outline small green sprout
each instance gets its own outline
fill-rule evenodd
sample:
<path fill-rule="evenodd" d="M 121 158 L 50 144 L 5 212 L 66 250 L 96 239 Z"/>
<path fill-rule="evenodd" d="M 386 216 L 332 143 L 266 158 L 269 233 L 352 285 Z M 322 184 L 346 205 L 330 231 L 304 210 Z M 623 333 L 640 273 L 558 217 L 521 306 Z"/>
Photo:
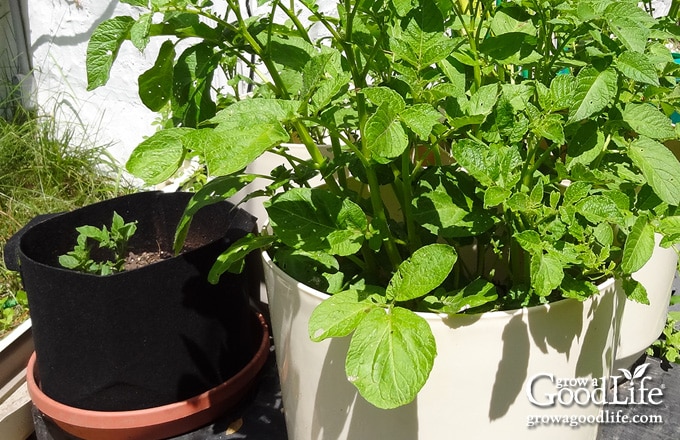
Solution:
<path fill-rule="evenodd" d="M 110 230 L 104 225 L 100 228 L 88 225 L 75 228 L 78 233 L 77 244 L 71 251 L 59 257 L 59 263 L 65 268 L 98 275 L 109 275 L 124 270 L 125 261 L 129 239 L 133 236 L 137 228 L 137 222 L 126 223 L 118 213 L 114 212 Z M 91 256 L 96 244 L 101 249 L 109 251 L 110 258 L 100 261 Z"/>

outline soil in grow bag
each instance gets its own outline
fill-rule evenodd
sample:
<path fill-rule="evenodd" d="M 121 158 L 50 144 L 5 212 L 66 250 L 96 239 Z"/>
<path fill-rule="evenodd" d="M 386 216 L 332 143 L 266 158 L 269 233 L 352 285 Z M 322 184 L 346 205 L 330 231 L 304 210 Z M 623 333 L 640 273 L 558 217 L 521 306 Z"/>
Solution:
<path fill-rule="evenodd" d="M 259 288 L 259 283 L 251 278 L 252 269 L 248 263 L 243 274 L 225 274 L 216 286 L 207 282 L 207 275 L 217 256 L 236 240 L 256 228 L 254 217 L 226 202 L 206 207 L 195 216 L 186 243 L 190 250 L 143 267 L 106 276 L 91 275 L 60 268 L 57 258 L 74 247 L 77 234 L 75 228 L 86 224 L 96 226 L 109 225 L 115 210 L 127 221 L 137 221 L 137 231 L 129 243 L 129 250 L 136 254 L 162 251 L 171 253 L 175 229 L 191 194 L 147 192 L 117 198 L 56 216 L 28 227 L 20 232 L 18 251 L 23 282 L 28 295 L 41 387 L 45 394 L 60 402 L 79 408 L 97 410 L 131 410 L 158 406 L 190 398 L 222 383 L 239 371 L 253 356 L 252 312 L 248 300 L 250 289 Z"/>

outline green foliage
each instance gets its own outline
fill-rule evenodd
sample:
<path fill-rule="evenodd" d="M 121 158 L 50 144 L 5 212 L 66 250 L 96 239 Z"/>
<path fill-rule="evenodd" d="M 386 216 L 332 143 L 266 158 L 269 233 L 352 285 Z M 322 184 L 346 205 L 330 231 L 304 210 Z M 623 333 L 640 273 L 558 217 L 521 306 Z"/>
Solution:
<path fill-rule="evenodd" d="M 105 146 L 90 145 L 75 142 L 72 130 L 57 129 L 55 121 L 49 117 L 37 115 L 15 106 L 14 117 L 10 120 L 0 118 L 0 249 L 3 249 L 7 240 L 32 218 L 40 214 L 66 211 L 130 191 L 118 180 L 119 168 L 106 153 Z M 3 317 L 0 326 L 0 336 L 28 318 L 28 310 L 19 274 L 6 268 L 0 251 L 0 301 L 3 305 Z"/>
<path fill-rule="evenodd" d="M 14 328 L 19 323 L 26 319 L 26 312 L 28 309 L 28 302 L 26 292 L 21 289 L 17 289 L 11 292 L 3 293 L 0 297 L 0 335 Z M 3 275 L 3 278 L 8 280 L 10 279 L 8 275 Z"/>
<path fill-rule="evenodd" d="M 304 0 L 295 11 L 284 2 L 267 2 L 264 15 L 246 18 L 237 1 L 227 0 L 224 14 L 213 11 L 210 2 L 171 0 L 145 3 L 134 27 L 126 31 L 126 17 L 99 26 L 92 38 L 87 63 L 92 88 L 102 83 L 109 62 L 125 39 L 142 48 L 150 38 L 165 38 L 155 65 L 140 77 L 140 97 L 152 110 L 169 109 L 174 124 L 138 145 L 127 168 L 152 183 L 174 173 L 185 158 L 196 158 L 219 183 L 188 208 L 177 239 L 198 206 L 232 194 L 250 179 L 263 179 L 270 184 L 259 195 L 266 196 L 272 236 L 248 236 L 218 261 L 210 277 L 238 268 L 237 260 L 250 250 L 267 244 L 275 262 L 296 278 L 333 295 L 318 308 L 309 324 L 313 340 L 352 335 L 346 366 L 348 376 L 370 403 L 387 408 L 411 402 L 428 376 L 436 351 L 428 326 L 413 311 L 471 313 L 536 305 L 564 298 L 584 299 L 598 292 L 597 284 L 609 277 L 618 276 L 630 298 L 645 303 L 646 291 L 630 277 L 649 257 L 655 231 L 663 234 L 665 247 L 680 239 L 680 164 L 663 142 L 680 138 L 668 117 L 678 106 L 677 66 L 665 44 L 679 34 L 672 19 L 650 17 L 632 0 L 502 1 L 341 1 L 334 12 L 322 12 L 314 0 Z M 267 177 L 242 171 L 265 152 L 281 155 L 287 163 Z M 295 157 L 279 144 L 290 141 L 303 143 L 311 159 Z M 234 94 L 211 93 L 217 71 L 224 75 Z M 254 73 L 246 78 L 235 67 L 240 62 Z M 179 40 L 190 44 L 178 55 Z M 244 99 L 241 89 L 251 89 L 252 95 Z M 329 143 L 331 156 L 318 147 Z M 323 179 L 321 186 L 310 183 L 312 178 Z"/>
<path fill-rule="evenodd" d="M 110 229 L 104 225 L 100 228 L 88 224 L 75 229 L 78 233 L 77 242 L 73 249 L 66 254 L 59 256 L 59 264 L 68 269 L 99 275 L 110 275 L 124 270 L 125 260 L 127 256 L 128 241 L 136 231 L 136 221 L 127 223 L 118 213 L 114 211 Z M 96 249 L 107 251 L 107 258 L 94 258 L 92 251 Z"/>
<path fill-rule="evenodd" d="M 678 326 L 680 323 L 680 312 L 674 311 L 676 312 L 669 312 L 669 315 L 661 337 L 653 343 L 651 347 L 647 349 L 647 354 L 657 356 L 670 362 L 680 364 L 680 330 Z M 677 297 L 672 297 L 672 299 L 676 299 L 677 304 Z"/>

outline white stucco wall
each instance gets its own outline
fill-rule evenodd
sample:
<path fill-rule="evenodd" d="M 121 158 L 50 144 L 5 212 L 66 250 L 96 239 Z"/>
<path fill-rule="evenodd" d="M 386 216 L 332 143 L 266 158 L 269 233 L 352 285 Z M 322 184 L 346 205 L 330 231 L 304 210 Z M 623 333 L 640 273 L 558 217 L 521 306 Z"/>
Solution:
<path fill-rule="evenodd" d="M 657 17 L 666 16 L 670 8 L 672 0 L 652 0 L 653 16 Z"/>
<path fill-rule="evenodd" d="M 155 52 L 153 44 L 145 54 L 141 53 L 130 44 L 124 44 L 119 53 L 119 60 L 114 64 L 108 84 L 91 92 L 87 91 L 87 82 L 85 64 L 87 43 L 92 32 L 99 23 L 114 16 L 131 13 L 131 6 L 114 1 L 75 0 L 28 0 L 29 31 L 35 81 L 37 103 L 43 111 L 54 114 L 61 123 L 72 127 L 78 133 L 96 143 L 111 144 L 110 151 L 122 163 L 126 160 L 133 148 L 145 137 L 153 133 L 155 129 L 152 124 L 157 116 L 142 105 L 137 95 L 137 76 L 153 65 Z"/>

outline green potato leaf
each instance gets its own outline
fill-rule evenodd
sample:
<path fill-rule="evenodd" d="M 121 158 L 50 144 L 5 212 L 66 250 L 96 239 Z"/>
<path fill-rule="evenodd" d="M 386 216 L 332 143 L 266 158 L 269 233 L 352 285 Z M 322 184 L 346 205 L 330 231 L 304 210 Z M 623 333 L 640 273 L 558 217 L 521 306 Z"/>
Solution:
<path fill-rule="evenodd" d="M 424 69 L 431 65 L 444 60 L 453 50 L 456 45 L 456 40 L 445 35 L 442 24 L 443 18 L 440 11 L 433 3 L 424 2 L 421 7 L 411 13 L 412 18 L 401 32 L 396 33 L 390 40 L 390 47 L 396 57 L 405 61 L 418 70 Z M 409 4 L 409 10 L 413 8 L 413 4 Z"/>
<path fill-rule="evenodd" d="M 646 289 L 641 283 L 629 277 L 622 280 L 622 286 L 626 295 L 628 299 L 637 302 L 641 304 L 650 305 Z"/>
<path fill-rule="evenodd" d="M 532 255 L 541 255 L 544 249 L 543 240 L 537 231 L 533 230 L 526 230 L 514 234 L 515 239 L 521 247 Z"/>
<path fill-rule="evenodd" d="M 631 103 L 625 106 L 623 113 L 623 118 L 625 122 L 639 134 L 652 139 L 665 139 L 676 138 L 675 130 L 669 118 L 655 107 L 649 104 L 639 104 Z"/>
<path fill-rule="evenodd" d="M 410 258 L 402 262 L 388 284 L 386 291 L 387 296 L 398 301 L 405 301 L 423 296 L 438 287 L 447 277 L 452 269 L 454 264 L 457 259 L 457 255 L 453 247 L 443 244 L 432 244 L 420 248 L 413 252 Z"/>
<path fill-rule="evenodd" d="M 648 221 L 647 216 L 639 216 L 634 224 L 628 236 L 624 246 L 621 264 L 621 268 L 625 273 L 630 274 L 640 269 L 648 261 L 652 254 L 655 245 L 654 234 L 654 228 Z"/>
<path fill-rule="evenodd" d="M 362 209 L 356 204 L 348 199 L 339 197 L 320 189 L 294 188 L 277 196 L 265 205 L 270 218 L 272 228 L 277 236 L 290 247 L 310 251 L 327 251 L 336 255 L 350 255 L 359 251 L 368 229 L 368 221 Z"/>
<path fill-rule="evenodd" d="M 186 151 L 183 138 L 193 130 L 189 128 L 171 128 L 156 132 L 137 146 L 132 153 L 126 164 L 126 169 L 133 175 L 143 180 L 149 185 L 153 185 L 161 183 L 173 176 L 185 159 Z"/>
<path fill-rule="evenodd" d="M 604 147 L 606 138 L 595 120 L 589 120 L 582 123 L 569 143 L 567 147 L 567 164 L 570 169 L 577 164 L 588 165 L 598 158 Z"/>
<path fill-rule="evenodd" d="M 578 73 L 574 99 L 570 108 L 569 117 L 569 122 L 575 122 L 583 120 L 604 109 L 616 95 L 618 88 L 618 75 L 613 68 L 608 68 L 600 71 L 593 67 L 585 67 Z"/>
<path fill-rule="evenodd" d="M 373 87 L 367 87 L 361 91 L 366 97 L 370 101 L 377 106 L 380 106 L 387 103 L 392 110 L 398 113 L 405 109 L 406 105 L 404 99 L 395 91 L 387 87 L 377 86 Z"/>
<path fill-rule="evenodd" d="M 616 67 L 623 75 L 632 80 L 647 84 L 658 86 L 659 84 L 659 77 L 653 64 L 645 54 L 631 51 L 627 51 L 620 54 L 616 60 Z"/>
<path fill-rule="evenodd" d="M 628 154 L 633 163 L 638 167 L 649 184 L 661 200 L 671 205 L 680 205 L 680 164 L 673 154 L 662 144 L 647 137 L 641 136 L 630 144 Z"/>
<path fill-rule="evenodd" d="M 159 54 L 154 65 L 148 70 L 140 75 L 138 82 L 140 100 L 151 110 L 157 112 L 163 108 L 172 96 L 173 82 L 174 56 L 175 58 L 174 44 L 169 41 L 165 41 L 159 50 Z"/>
<path fill-rule="evenodd" d="M 579 201 L 576 206 L 577 212 L 584 216 L 589 222 L 596 224 L 604 222 L 619 224 L 623 221 L 623 217 L 615 201 L 609 197 L 604 195 L 592 195 L 584 198 Z"/>
<path fill-rule="evenodd" d="M 573 298 L 582 301 L 589 297 L 598 293 L 598 288 L 592 283 L 586 280 L 572 277 L 566 274 L 560 286 L 562 292 L 562 296 L 566 298 Z"/>
<path fill-rule="evenodd" d="M 435 108 L 428 104 L 419 104 L 408 107 L 399 113 L 399 116 L 404 123 L 422 140 L 427 140 L 432 131 L 433 127 L 439 122 L 442 116 Z"/>
<path fill-rule="evenodd" d="M 490 302 L 495 301 L 498 297 L 496 287 L 488 281 L 478 278 L 463 288 L 453 292 L 447 292 L 441 295 L 434 295 L 423 298 L 421 304 L 426 310 L 437 313 L 444 313 L 453 314 L 460 313 L 466 310 L 482 306 Z"/>
<path fill-rule="evenodd" d="M 559 257 L 552 253 L 546 253 L 544 254 L 536 254 L 532 255 L 530 266 L 530 270 L 531 282 L 537 294 L 544 297 L 549 295 L 555 289 L 559 287 L 564 277 L 563 265 Z"/>
<path fill-rule="evenodd" d="M 650 22 L 650 16 L 631 2 L 612 2 L 604 11 L 604 15 L 612 32 L 624 45 L 629 50 L 640 53 L 644 52 L 650 31 L 645 25 Z"/>
<path fill-rule="evenodd" d="M 385 102 L 379 106 L 377 110 L 367 119 L 365 134 L 366 137 L 365 142 L 373 160 L 381 164 L 388 163 L 403 153 L 408 146 L 408 137 L 396 112 Z"/>
<path fill-rule="evenodd" d="M 131 28 L 130 31 L 130 39 L 134 46 L 141 51 L 145 49 L 148 44 L 150 40 L 150 30 L 152 22 L 153 14 L 147 13 L 149 14 L 144 14 L 139 17 Z"/>
<path fill-rule="evenodd" d="M 116 57 L 123 42 L 129 38 L 129 33 L 135 22 L 134 18 L 127 16 L 119 16 L 107 20 L 98 25 L 92 34 L 88 43 L 86 58 L 87 82 L 88 83 L 87 90 L 90 91 L 107 83 L 112 65 Z"/>
<path fill-rule="evenodd" d="M 430 327 L 426 320 L 409 310 L 398 307 L 390 309 L 375 308 L 371 310 L 359 323 L 351 339 L 345 366 L 347 378 L 367 401 L 379 408 L 388 409 L 404 405 L 414 400 L 416 396 L 427 380 L 433 366 L 436 353 L 436 343 Z"/>
<path fill-rule="evenodd" d="M 346 336 L 353 332 L 366 315 L 376 308 L 383 308 L 372 300 L 372 295 L 368 292 L 362 292 L 357 290 L 351 289 L 334 294 L 317 306 L 314 310 L 310 318 L 308 326 L 310 339 L 316 342 L 333 337 L 341 337 Z"/>
<path fill-rule="evenodd" d="M 275 241 L 275 237 L 264 235 L 257 235 L 250 233 L 233 243 L 226 251 L 219 255 L 216 261 L 213 265 L 208 275 L 208 281 L 213 284 L 217 284 L 222 274 L 226 272 L 241 273 L 244 267 L 244 258 L 253 251 L 267 246 Z"/>

